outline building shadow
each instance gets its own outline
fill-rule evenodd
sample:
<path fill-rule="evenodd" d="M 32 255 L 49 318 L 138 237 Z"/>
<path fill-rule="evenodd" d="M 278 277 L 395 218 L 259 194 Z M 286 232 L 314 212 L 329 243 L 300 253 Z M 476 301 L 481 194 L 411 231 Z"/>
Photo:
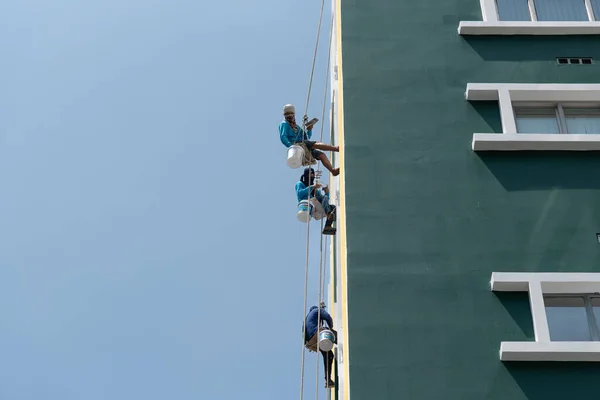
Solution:
<path fill-rule="evenodd" d="M 528 400 L 555 400 L 596 398 L 598 390 L 598 385 L 600 374 L 600 364 L 596 363 L 526 362 L 504 362 L 505 366 L 525 395 Z"/>
<path fill-rule="evenodd" d="M 480 152 L 476 153 L 488 169 L 504 187 L 508 191 L 563 189 L 600 189 L 600 151 L 500 151 L 498 152 Z M 478 123 L 472 127 L 473 132 L 484 133 L 502 133 L 501 121 L 497 101 L 479 101 L 470 103 L 473 109 L 480 117 Z"/>
<path fill-rule="evenodd" d="M 474 126 L 477 132 L 486 133 L 502 133 L 502 126 L 499 108 L 497 101 L 478 101 L 469 103 L 480 117 L 483 123 L 482 127 Z"/>
<path fill-rule="evenodd" d="M 535 340 L 535 337 L 531 312 L 529 301 L 529 296 L 527 292 L 494 292 L 494 293 L 500 302 L 520 329 L 523 336 L 520 340 Z"/>
<path fill-rule="evenodd" d="M 568 152 L 546 151 L 541 152 L 531 151 L 515 151 L 513 152 L 481 152 L 477 153 L 485 165 L 507 191 L 543 190 L 556 189 L 600 189 L 600 152 Z"/>

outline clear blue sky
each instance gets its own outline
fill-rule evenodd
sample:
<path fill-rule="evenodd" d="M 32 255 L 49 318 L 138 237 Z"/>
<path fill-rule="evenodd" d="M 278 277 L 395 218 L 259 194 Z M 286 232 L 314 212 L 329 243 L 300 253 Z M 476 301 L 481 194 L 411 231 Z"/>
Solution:
<path fill-rule="evenodd" d="M 276 134 L 283 104 L 293 102 L 301 113 L 305 101 L 320 6 L 320 1 L 264 0 L 260 2 L 185 0 L 27 0 L 2 3 L 0 30 L 0 281 L 0 398 L 10 400 L 297 399 L 299 390 L 306 227 L 297 221 L 294 186 L 301 172 L 285 167 L 285 149 Z M 310 116 L 321 116 L 331 4 L 327 2 L 322 47 L 318 60 Z M 315 222 L 311 252 L 310 304 L 317 302 L 318 237 Z M 315 354 L 307 354 L 306 398 L 314 398 Z M 320 370 L 318 385 L 325 384 Z"/>

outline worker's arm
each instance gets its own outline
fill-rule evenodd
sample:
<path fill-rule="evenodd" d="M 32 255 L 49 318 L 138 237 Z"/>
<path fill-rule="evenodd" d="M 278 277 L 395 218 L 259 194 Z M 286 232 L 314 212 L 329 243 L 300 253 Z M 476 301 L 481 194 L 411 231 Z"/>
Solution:
<path fill-rule="evenodd" d="M 298 182 L 295 187 L 297 195 L 298 201 L 300 201 L 300 200 L 308 197 L 308 193 L 310 189 L 310 187 L 307 187 L 300 182 Z"/>
<path fill-rule="evenodd" d="M 309 191 L 310 193 L 310 197 L 315 197 L 315 189 L 320 187 L 320 184 L 315 185 L 311 185 L 307 187 L 299 181 L 296 185 L 296 191 L 299 202 L 302 199 L 308 199 L 309 195 Z"/>
<path fill-rule="evenodd" d="M 281 142 L 287 147 L 290 147 L 292 144 L 288 138 L 289 130 L 290 132 L 291 128 L 286 122 L 281 122 L 279 126 L 280 138 Z"/>

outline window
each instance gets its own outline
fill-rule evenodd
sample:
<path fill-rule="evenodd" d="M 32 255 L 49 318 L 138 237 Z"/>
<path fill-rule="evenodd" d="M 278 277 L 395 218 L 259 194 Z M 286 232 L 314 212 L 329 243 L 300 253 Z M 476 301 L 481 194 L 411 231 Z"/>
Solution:
<path fill-rule="evenodd" d="M 530 13 L 529 5 L 527 0 L 498 0 L 497 5 L 498 19 L 502 21 L 529 21 L 532 19 Z"/>
<path fill-rule="evenodd" d="M 504 84 L 468 83 L 466 97 L 470 101 L 498 101 L 502 129 L 502 133 L 473 133 L 472 149 L 476 151 L 493 151 L 538 150 L 571 151 L 600 150 L 600 84 Z"/>
<path fill-rule="evenodd" d="M 598 108 L 591 109 L 583 108 L 564 108 L 564 125 L 566 128 L 566 133 L 581 134 L 600 134 L 600 109 Z"/>
<path fill-rule="evenodd" d="M 498 20 L 503 21 L 595 21 L 600 13 L 600 0 L 496 0 Z"/>
<path fill-rule="evenodd" d="M 532 13 L 532 17 L 540 21 L 594 21 L 594 15 L 589 0 L 534 0 L 534 12 Z M 588 12 L 588 6 L 589 8 L 589 15 Z"/>
<path fill-rule="evenodd" d="M 596 11 L 598 0 L 497 0 L 496 4 L 498 12 L 498 19 L 501 21 L 594 21 L 597 14 L 600 9 Z"/>
<path fill-rule="evenodd" d="M 543 297 L 547 317 L 551 341 L 600 341 L 600 332 L 594 311 L 594 305 L 598 313 L 598 305 L 600 305 L 600 297 L 593 295 L 569 295 L 559 296 L 548 295 Z"/>
<path fill-rule="evenodd" d="M 600 0 L 590 0 L 590 3 L 592 7 L 595 20 L 600 20 Z"/>
<path fill-rule="evenodd" d="M 510 292 L 521 291 L 529 293 L 529 306 L 531 310 L 535 336 L 535 341 L 521 342 L 500 342 L 500 358 L 504 361 L 591 361 L 600 362 L 600 273 L 492 273 L 491 291 L 506 291 Z"/>
<path fill-rule="evenodd" d="M 480 0 L 482 11 L 483 21 L 460 21 L 458 32 L 462 35 L 570 35 L 591 34 L 596 35 L 600 34 L 600 0 Z"/>
<path fill-rule="evenodd" d="M 559 126 L 556 114 L 556 110 L 552 108 L 522 108 L 520 109 L 515 109 L 515 112 L 517 128 L 518 133 L 530 133 L 534 134 L 539 133 L 559 133 Z"/>
<path fill-rule="evenodd" d="M 538 134 L 542 133 L 549 134 L 600 134 L 600 104 L 595 107 L 579 107 L 575 104 L 568 106 L 559 103 L 558 105 L 545 108 L 515 108 L 515 114 L 518 133 L 527 133 Z"/>

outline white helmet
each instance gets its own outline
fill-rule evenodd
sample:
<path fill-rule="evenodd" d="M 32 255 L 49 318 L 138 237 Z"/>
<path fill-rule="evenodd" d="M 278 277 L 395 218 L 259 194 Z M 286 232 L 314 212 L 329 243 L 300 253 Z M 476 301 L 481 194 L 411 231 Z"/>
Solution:
<path fill-rule="evenodd" d="M 287 112 L 291 112 L 295 114 L 295 109 L 294 105 L 290 104 L 288 104 L 284 106 L 283 111 L 284 115 Z"/>

